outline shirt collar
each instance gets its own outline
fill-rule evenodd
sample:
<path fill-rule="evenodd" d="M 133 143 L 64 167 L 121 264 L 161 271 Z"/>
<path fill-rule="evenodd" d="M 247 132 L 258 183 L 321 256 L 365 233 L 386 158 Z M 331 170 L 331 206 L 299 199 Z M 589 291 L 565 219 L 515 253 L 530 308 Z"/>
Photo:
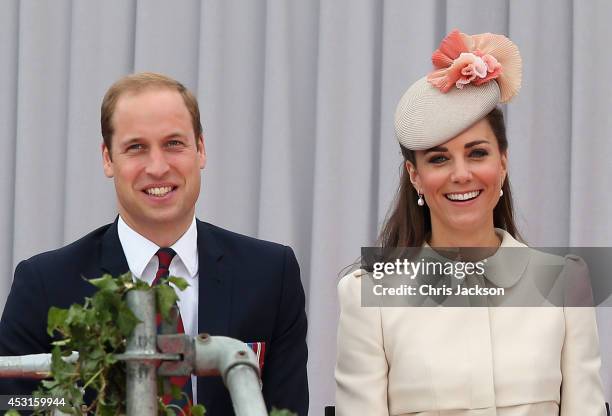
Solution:
<path fill-rule="evenodd" d="M 189 273 L 189 277 L 195 277 L 198 272 L 198 261 L 197 238 L 197 229 L 195 215 L 190 226 L 184 234 L 171 247 L 177 254 L 182 261 Z"/>
<path fill-rule="evenodd" d="M 119 215 L 118 224 L 118 235 L 130 270 L 136 278 L 141 278 L 144 270 L 160 247 L 154 243 L 138 233 L 127 225 L 123 219 Z M 195 215 L 192 222 L 187 230 L 171 247 L 183 263 L 189 273 L 189 277 L 195 277 L 198 271 L 197 231 Z"/>

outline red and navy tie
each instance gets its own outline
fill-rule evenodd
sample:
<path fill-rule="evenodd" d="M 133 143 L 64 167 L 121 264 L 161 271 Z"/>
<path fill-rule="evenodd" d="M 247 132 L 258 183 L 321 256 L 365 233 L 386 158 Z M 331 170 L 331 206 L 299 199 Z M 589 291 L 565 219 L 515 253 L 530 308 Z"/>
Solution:
<path fill-rule="evenodd" d="M 176 253 L 172 248 L 160 248 L 156 254 L 159 260 L 159 267 L 152 285 L 158 284 L 159 280 L 169 276 L 169 268 L 172 260 Z M 167 323 L 162 322 L 161 314 L 157 312 L 157 321 L 158 333 L 170 333 L 174 332 L 180 334 L 185 333 L 182 319 L 178 310 L 177 304 L 175 305 L 176 311 L 176 319 L 173 323 L 174 328 L 167 328 Z M 171 376 L 169 379 L 170 384 L 179 387 L 186 395 L 191 403 L 193 402 L 192 397 L 192 385 L 190 376 Z M 189 404 L 185 398 L 185 396 L 181 396 L 181 400 L 175 400 L 169 392 L 164 392 L 163 399 L 164 404 L 177 406 L 189 415 L 188 410 Z"/>

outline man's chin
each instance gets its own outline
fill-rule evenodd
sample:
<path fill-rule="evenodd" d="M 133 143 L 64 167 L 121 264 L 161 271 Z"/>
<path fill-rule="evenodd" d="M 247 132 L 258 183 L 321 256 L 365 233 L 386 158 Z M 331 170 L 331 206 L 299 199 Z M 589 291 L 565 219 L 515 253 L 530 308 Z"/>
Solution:
<path fill-rule="evenodd" d="M 175 224 L 184 223 L 184 216 L 177 215 L 176 210 L 166 209 L 152 209 L 148 207 L 140 209 L 132 215 L 127 215 L 130 221 L 126 220 L 125 216 L 122 213 L 122 216 L 128 225 L 132 225 L 137 228 L 155 229 L 164 228 L 171 228 Z"/>
<path fill-rule="evenodd" d="M 158 212 L 153 215 L 144 216 L 137 221 L 144 226 L 151 227 L 160 228 L 172 228 L 176 224 L 180 224 L 186 221 L 183 217 L 178 217 L 172 213 L 160 213 Z"/>

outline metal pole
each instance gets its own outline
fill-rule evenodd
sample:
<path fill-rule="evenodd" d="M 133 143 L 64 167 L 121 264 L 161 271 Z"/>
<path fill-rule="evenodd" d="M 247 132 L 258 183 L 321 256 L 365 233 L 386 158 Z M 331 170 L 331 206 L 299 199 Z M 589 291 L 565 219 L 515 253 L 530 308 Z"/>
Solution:
<path fill-rule="evenodd" d="M 150 292 L 130 291 L 127 296 L 129 306 L 142 323 L 138 325 L 130 338 L 125 354 L 116 355 L 117 360 L 126 361 L 127 375 L 127 416 L 156 416 L 158 411 L 156 375 L 157 366 L 160 360 L 159 375 L 165 376 L 195 374 L 199 376 L 221 375 L 230 394 L 236 416 L 268 416 L 261 392 L 258 361 L 252 350 L 239 340 L 226 337 L 201 334 L 194 339 L 182 334 L 156 336 L 154 298 Z M 0 377 L 15 377 L 44 378 L 49 375 L 50 369 L 51 354 L 40 354 L 31 356 L 11 357 L 0 357 Z M 157 338 L 163 352 L 157 352 L 154 343 Z M 76 353 L 66 359 L 75 360 L 79 357 Z"/>
<path fill-rule="evenodd" d="M 232 400 L 234 411 L 237 416 L 252 416 L 267 415 L 267 411 L 262 396 L 259 377 L 252 367 L 243 364 L 239 364 L 229 369 L 225 378 L 225 383 L 230 393 Z"/>
<path fill-rule="evenodd" d="M 0 378 L 19 378 L 40 379 L 49 378 L 51 371 L 52 354 L 35 354 L 20 356 L 16 356 L 0 357 Z M 67 357 L 63 357 L 64 361 L 72 363 L 76 362 L 79 356 L 78 353 L 73 351 L 71 355 Z M 51 412 L 51 416 L 69 416 L 55 408 Z"/>
<path fill-rule="evenodd" d="M 157 388 L 157 364 L 156 360 L 146 359 L 147 355 L 155 356 L 157 352 L 156 347 L 157 331 L 155 319 L 155 302 L 154 291 L 132 290 L 127 293 L 126 297 L 127 305 L 141 322 L 135 328 L 128 341 L 125 356 L 141 356 L 143 359 L 127 360 L 126 365 L 127 391 L 126 404 L 127 416 L 157 415 L 158 411 Z"/>
<path fill-rule="evenodd" d="M 200 334 L 195 340 L 195 374 L 200 375 L 208 375 L 217 370 L 222 377 L 230 393 L 236 416 L 267 416 L 267 411 L 262 395 L 258 361 L 252 350 L 241 341 L 231 338 L 219 336 L 212 337 L 207 334 Z"/>
<path fill-rule="evenodd" d="M 0 357 L 0 378 L 16 378 L 43 379 L 49 377 L 51 370 L 51 362 L 52 354 L 49 353 L 45 354 L 37 354 L 18 356 L 14 356 Z M 62 358 L 67 362 L 73 363 L 78 360 L 78 352 L 73 352 L 70 356 Z"/>
<path fill-rule="evenodd" d="M 261 392 L 260 371 L 257 358 L 251 349 L 239 340 L 226 337 L 201 334 L 194 339 L 183 334 L 165 335 L 158 336 L 155 318 L 155 299 L 153 291 L 132 290 L 126 294 L 127 305 L 141 322 L 135 328 L 129 339 L 125 353 L 116 355 L 117 359 L 126 362 L 127 382 L 127 416 L 153 416 L 158 414 L 157 383 L 158 366 L 161 362 L 158 375 L 165 376 L 195 374 L 199 376 L 221 375 L 231 397 L 236 416 L 268 416 Z M 40 354 L 30 356 L 0 357 L 0 378 L 5 377 L 45 378 L 49 376 L 51 358 L 51 354 Z M 73 361 L 78 360 L 78 354 L 74 353 L 66 359 Z M 57 415 L 63 414 L 55 409 Z M 161 352 L 157 351 L 158 342 Z"/>

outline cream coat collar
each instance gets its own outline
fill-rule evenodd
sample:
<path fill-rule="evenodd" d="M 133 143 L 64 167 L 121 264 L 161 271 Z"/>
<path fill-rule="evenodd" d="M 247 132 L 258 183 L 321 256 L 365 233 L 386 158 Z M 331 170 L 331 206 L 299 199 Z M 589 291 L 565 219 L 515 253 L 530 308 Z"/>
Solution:
<path fill-rule="evenodd" d="M 516 240 L 506 231 L 495 227 L 495 232 L 502 240 L 500 247 L 502 250 L 498 250 L 491 256 L 486 259 L 485 272 L 485 278 L 498 287 L 507 288 L 514 286 L 520 279 L 526 269 L 530 259 L 530 251 L 526 245 Z M 424 248 L 431 248 L 428 243 L 424 243 Z"/>

